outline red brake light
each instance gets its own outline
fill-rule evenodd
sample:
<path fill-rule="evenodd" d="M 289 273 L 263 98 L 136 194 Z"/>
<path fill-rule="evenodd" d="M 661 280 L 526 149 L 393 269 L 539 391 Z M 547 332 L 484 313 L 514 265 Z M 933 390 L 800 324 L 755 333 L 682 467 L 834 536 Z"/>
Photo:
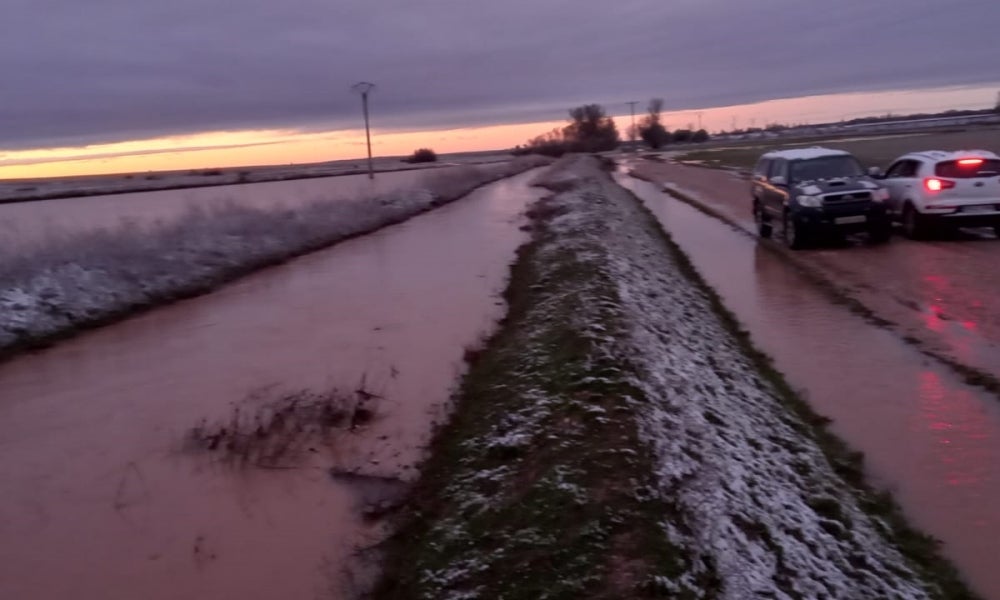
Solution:
<path fill-rule="evenodd" d="M 958 161 L 958 164 L 964 166 L 979 166 L 983 164 L 983 159 L 975 158 L 968 158 L 966 159 L 962 159 Z"/>
<path fill-rule="evenodd" d="M 929 178 L 924 180 L 925 187 L 928 191 L 935 192 L 953 188 L 955 187 L 955 182 L 953 181 L 934 178 Z"/>

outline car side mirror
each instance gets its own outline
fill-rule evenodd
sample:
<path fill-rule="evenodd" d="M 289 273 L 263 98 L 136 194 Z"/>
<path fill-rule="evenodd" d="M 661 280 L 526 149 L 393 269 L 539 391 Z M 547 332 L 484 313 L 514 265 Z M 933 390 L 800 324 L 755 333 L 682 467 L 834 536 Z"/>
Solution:
<path fill-rule="evenodd" d="M 885 175 L 881 169 L 881 168 L 875 166 L 868 168 L 868 175 L 873 178 L 878 179 L 884 179 Z"/>
<path fill-rule="evenodd" d="M 787 181 L 786 177 L 779 175 L 775 176 L 771 176 L 769 180 L 772 185 L 779 186 L 783 186 L 787 185 Z"/>

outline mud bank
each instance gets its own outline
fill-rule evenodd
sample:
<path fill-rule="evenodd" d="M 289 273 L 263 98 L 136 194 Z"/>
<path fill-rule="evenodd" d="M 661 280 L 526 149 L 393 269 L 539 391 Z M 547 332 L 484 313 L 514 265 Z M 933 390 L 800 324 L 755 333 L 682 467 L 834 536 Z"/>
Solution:
<path fill-rule="evenodd" d="M 637 199 L 615 184 L 593 158 L 575 157 L 563 161 L 544 181 L 555 193 L 532 209 L 534 241 L 520 251 L 507 295 L 511 310 L 500 331 L 476 358 L 460 392 L 455 417 L 439 434 L 413 497 L 413 507 L 387 549 L 387 568 L 377 598 L 437 598 L 844 597 L 954 598 L 972 596 L 930 540 L 908 528 L 890 500 L 865 485 L 858 457 L 832 436 L 737 330 L 734 321 Z"/>

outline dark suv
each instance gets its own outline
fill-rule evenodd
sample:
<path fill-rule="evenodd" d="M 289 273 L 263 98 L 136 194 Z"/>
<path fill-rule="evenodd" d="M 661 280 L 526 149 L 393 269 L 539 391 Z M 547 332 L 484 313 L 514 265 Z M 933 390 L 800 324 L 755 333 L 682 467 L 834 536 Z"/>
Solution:
<path fill-rule="evenodd" d="M 770 237 L 775 223 L 779 224 L 787 245 L 794 249 L 805 247 L 825 233 L 842 234 L 866 232 L 873 243 L 881 243 L 890 239 L 891 223 L 887 209 L 888 191 L 866 175 L 856 158 L 844 151 L 815 147 L 771 152 L 762 155 L 755 168 L 752 180 L 753 212 L 759 236 Z"/>

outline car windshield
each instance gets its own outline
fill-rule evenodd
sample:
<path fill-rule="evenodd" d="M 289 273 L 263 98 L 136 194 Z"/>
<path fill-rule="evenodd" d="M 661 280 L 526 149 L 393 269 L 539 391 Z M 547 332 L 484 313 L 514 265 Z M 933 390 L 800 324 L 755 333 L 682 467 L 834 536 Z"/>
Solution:
<path fill-rule="evenodd" d="M 860 165 L 854 157 L 845 155 L 829 156 L 805 160 L 792 161 L 790 171 L 791 179 L 795 181 L 805 181 L 851 177 L 857 177 L 862 175 L 862 170 Z"/>

